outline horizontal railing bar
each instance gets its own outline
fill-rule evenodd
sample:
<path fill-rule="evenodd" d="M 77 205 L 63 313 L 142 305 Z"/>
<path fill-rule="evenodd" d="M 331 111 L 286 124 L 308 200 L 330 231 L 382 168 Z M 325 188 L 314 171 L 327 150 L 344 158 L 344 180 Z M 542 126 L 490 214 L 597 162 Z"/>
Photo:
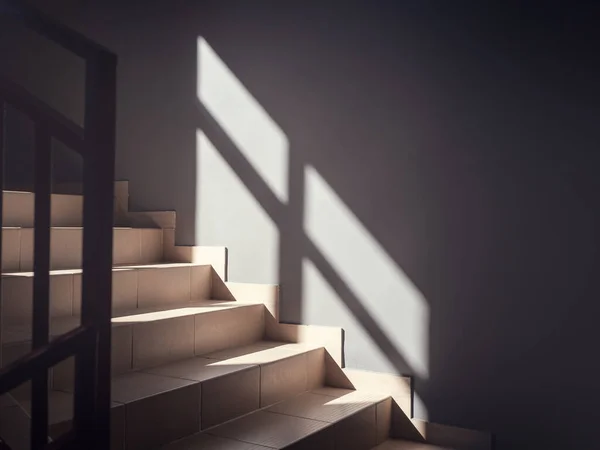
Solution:
<path fill-rule="evenodd" d="M 78 32 L 66 27 L 48 16 L 28 6 L 17 0 L 3 0 L 8 5 L 8 9 L 5 8 L 4 13 L 21 21 L 38 33 L 85 59 L 101 54 L 106 54 L 113 55 L 113 53 L 105 47 L 91 40 Z"/>
<path fill-rule="evenodd" d="M 95 346 L 95 330 L 86 326 L 81 326 L 55 339 L 47 345 L 38 349 L 19 359 L 4 368 L 0 369 L 0 396 L 31 379 L 32 375 L 41 370 L 46 370 L 54 366 L 64 360 L 79 353 L 87 347 L 89 347 L 89 351 L 93 353 Z"/>
<path fill-rule="evenodd" d="M 21 86 L 0 76 L 0 96 L 7 103 L 29 116 L 33 121 L 38 123 L 42 122 L 46 124 L 52 136 L 80 154 L 84 153 L 84 129 L 36 97 Z"/>

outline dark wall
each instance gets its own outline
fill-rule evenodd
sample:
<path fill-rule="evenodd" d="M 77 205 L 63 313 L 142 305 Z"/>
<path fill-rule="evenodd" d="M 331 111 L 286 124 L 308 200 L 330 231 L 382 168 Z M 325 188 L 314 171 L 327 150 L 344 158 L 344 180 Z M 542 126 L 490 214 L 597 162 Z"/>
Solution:
<path fill-rule="evenodd" d="M 83 105 L 84 65 L 80 58 L 19 24 L 12 22 L 3 21 L 0 30 L 0 74 L 18 83 L 77 125 L 83 125 Z M 24 114 L 10 105 L 7 112 L 7 125 L 5 164 L 5 187 L 31 189 L 33 185 L 33 167 L 34 123 Z M 53 143 L 53 179 L 58 182 L 81 181 L 82 161 L 80 156 L 57 141 Z"/>
<path fill-rule="evenodd" d="M 53 13 L 120 54 L 117 176 L 131 180 L 133 206 L 146 209 L 177 208 L 179 243 L 229 246 L 233 281 L 282 282 L 282 316 L 285 321 L 340 326 L 346 330 L 346 362 L 350 367 L 414 374 L 419 399 L 416 414 L 435 422 L 496 431 L 499 449 L 593 448 L 600 396 L 594 343 L 600 341 L 598 283 L 594 276 L 598 261 L 599 91 L 595 66 L 599 50 L 592 6 L 580 2 L 577 7 L 551 2 L 483 7 L 474 2 L 215 1 L 134 3 L 111 2 L 54 8 Z M 205 39 L 287 138 L 286 199 L 280 200 L 223 124 L 196 99 L 198 37 Z M 213 145 L 195 136 L 200 128 Z M 229 105 L 231 117 L 238 117 L 235 102 Z M 247 124 L 265 124 L 249 116 Z"/>

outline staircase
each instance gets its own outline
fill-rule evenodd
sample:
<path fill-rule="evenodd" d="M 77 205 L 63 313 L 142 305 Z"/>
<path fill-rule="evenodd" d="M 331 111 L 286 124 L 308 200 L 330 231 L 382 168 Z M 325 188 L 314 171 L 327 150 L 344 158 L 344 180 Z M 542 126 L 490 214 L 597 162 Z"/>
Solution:
<path fill-rule="evenodd" d="M 127 182 L 117 184 L 113 254 L 112 383 L 111 448 L 128 450 L 263 449 L 430 449 L 439 448 L 416 442 L 388 440 L 402 431 L 393 429 L 411 409 L 410 379 L 341 369 L 342 330 L 334 328 L 279 324 L 278 319 L 278 287 L 226 282 L 227 258 L 226 248 L 174 246 L 175 212 L 131 213 L 127 210 Z M 2 366 L 7 365 L 31 351 L 33 193 L 5 191 L 2 267 L 1 340 Z M 76 328 L 80 322 L 81 288 L 82 196 L 66 194 L 52 194 L 51 224 L 50 339 Z M 56 438 L 70 429 L 73 416 L 74 365 L 71 357 L 51 369 L 49 379 L 49 437 Z M 0 401 L 0 436 L 13 437 L 13 450 L 27 450 L 29 441 L 30 383 L 18 387 Z"/>
<path fill-rule="evenodd" d="M 19 20 L 86 60 L 86 126 L 83 130 L 10 81 L 0 78 L 0 186 L 4 186 L 2 161 L 5 103 L 19 108 L 35 122 L 35 192 L 1 191 L 0 205 L 2 277 L 0 283 L 0 450 L 82 449 L 147 450 L 256 450 L 267 449 L 430 450 L 448 448 L 459 450 L 490 450 L 489 434 L 431 424 L 411 419 L 413 392 L 410 378 L 343 369 L 343 329 L 279 323 L 279 291 L 277 286 L 228 282 L 226 247 L 175 246 L 175 212 L 129 212 L 127 181 L 111 185 L 114 177 L 116 85 L 116 55 L 15 0 L 0 0 L 0 14 Z M 50 185 L 51 138 L 58 139 L 83 156 L 85 185 Z"/>

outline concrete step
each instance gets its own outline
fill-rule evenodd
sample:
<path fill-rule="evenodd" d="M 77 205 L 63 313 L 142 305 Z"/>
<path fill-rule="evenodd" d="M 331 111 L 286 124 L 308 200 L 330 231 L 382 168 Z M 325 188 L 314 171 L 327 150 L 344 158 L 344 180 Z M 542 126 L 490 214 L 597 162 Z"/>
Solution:
<path fill-rule="evenodd" d="M 113 312 L 130 311 L 136 308 L 147 308 L 180 305 L 190 301 L 210 299 L 212 285 L 211 266 L 195 264 L 175 263 L 173 264 L 160 264 L 113 267 Z M 15 272 L 2 274 L 2 302 L 0 306 L 3 327 L 30 323 L 32 316 L 33 272 Z M 56 270 L 51 272 L 50 288 L 50 317 L 76 316 L 80 314 L 81 300 L 81 269 L 73 270 Z"/>
<path fill-rule="evenodd" d="M 390 439 L 373 448 L 373 450 L 453 450 L 446 447 L 441 447 L 433 445 L 417 442 L 405 440 Z"/>
<path fill-rule="evenodd" d="M 3 221 L 2 226 L 7 227 L 16 227 L 33 228 L 34 224 L 34 204 L 35 194 L 31 192 L 17 191 L 3 191 Z M 61 227 L 78 227 L 82 226 L 83 203 L 83 196 L 77 195 L 52 194 L 51 199 L 51 222 L 52 226 Z"/>
<path fill-rule="evenodd" d="M 163 258 L 163 230 L 154 228 L 135 228 L 115 227 L 113 234 L 113 263 L 117 265 L 150 264 L 161 262 Z M 2 272 L 33 271 L 34 228 L 3 227 L 2 232 Z M 51 231 L 51 269 L 56 270 L 81 268 L 82 260 L 83 227 L 53 227 Z"/>
<path fill-rule="evenodd" d="M 203 433 L 183 439 L 166 446 L 164 450 L 180 450 L 221 449 L 226 450 L 249 449 L 257 450 L 276 449 L 333 449 L 368 450 L 386 439 L 389 428 L 389 409 L 391 405 L 391 398 L 385 395 L 331 388 L 318 388 L 208 430 Z"/>
<path fill-rule="evenodd" d="M 285 399 L 322 385 L 323 379 L 311 377 L 311 374 L 322 373 L 325 361 L 324 350 L 318 347 L 274 342 L 259 341 L 250 346 L 236 348 L 228 353 L 215 353 L 171 363 L 114 377 L 112 384 L 113 413 L 112 418 L 112 449 L 142 450 L 152 450 L 174 441 L 257 410 L 275 399 Z M 51 435 L 55 437 L 70 428 L 73 404 L 73 396 L 71 391 L 54 391 L 50 392 L 50 423 Z M 20 400 L 27 411 L 30 407 L 28 400 Z"/>
<path fill-rule="evenodd" d="M 136 370 L 144 369 L 179 360 L 250 344 L 262 339 L 264 334 L 264 304 L 246 304 L 235 302 L 203 301 L 184 304 L 177 307 L 144 309 L 137 309 L 130 312 L 122 312 L 113 317 L 112 348 L 112 373 L 117 375 Z M 2 365 L 6 365 L 28 353 L 31 349 L 31 324 L 3 328 L 2 340 Z M 66 390 L 73 388 L 74 360 L 70 358 L 52 369 L 50 375 L 52 388 Z M 51 339 L 59 336 L 79 326 L 79 318 L 74 316 L 52 319 L 50 326 Z M 14 395 L 22 398 L 27 390 L 27 385 L 15 390 Z"/>

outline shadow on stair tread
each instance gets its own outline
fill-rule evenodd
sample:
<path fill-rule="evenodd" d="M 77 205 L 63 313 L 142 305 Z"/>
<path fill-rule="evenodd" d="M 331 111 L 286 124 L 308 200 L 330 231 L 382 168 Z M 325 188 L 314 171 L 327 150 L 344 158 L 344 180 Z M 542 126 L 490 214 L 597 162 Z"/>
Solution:
<path fill-rule="evenodd" d="M 254 344 L 200 356 L 114 377 L 112 382 L 113 448 L 122 449 L 124 441 L 129 449 L 148 449 L 155 442 L 165 444 L 242 415 L 306 391 L 323 380 L 311 378 L 310 374 L 317 372 L 324 359 L 324 349 L 308 345 L 266 341 L 259 341 Z M 50 394 L 50 410 L 51 436 L 55 437 L 70 429 L 73 410 L 73 394 L 69 391 L 52 390 Z M 26 410 L 30 410 L 30 402 L 25 399 L 19 399 Z"/>
<path fill-rule="evenodd" d="M 11 450 L 30 450 L 29 434 L 30 426 L 30 418 L 22 406 L 15 401 L 10 394 L 6 394 L 0 397 L 0 440 L 4 442 L 5 446 L 0 445 L 0 450 L 8 449 Z"/>

